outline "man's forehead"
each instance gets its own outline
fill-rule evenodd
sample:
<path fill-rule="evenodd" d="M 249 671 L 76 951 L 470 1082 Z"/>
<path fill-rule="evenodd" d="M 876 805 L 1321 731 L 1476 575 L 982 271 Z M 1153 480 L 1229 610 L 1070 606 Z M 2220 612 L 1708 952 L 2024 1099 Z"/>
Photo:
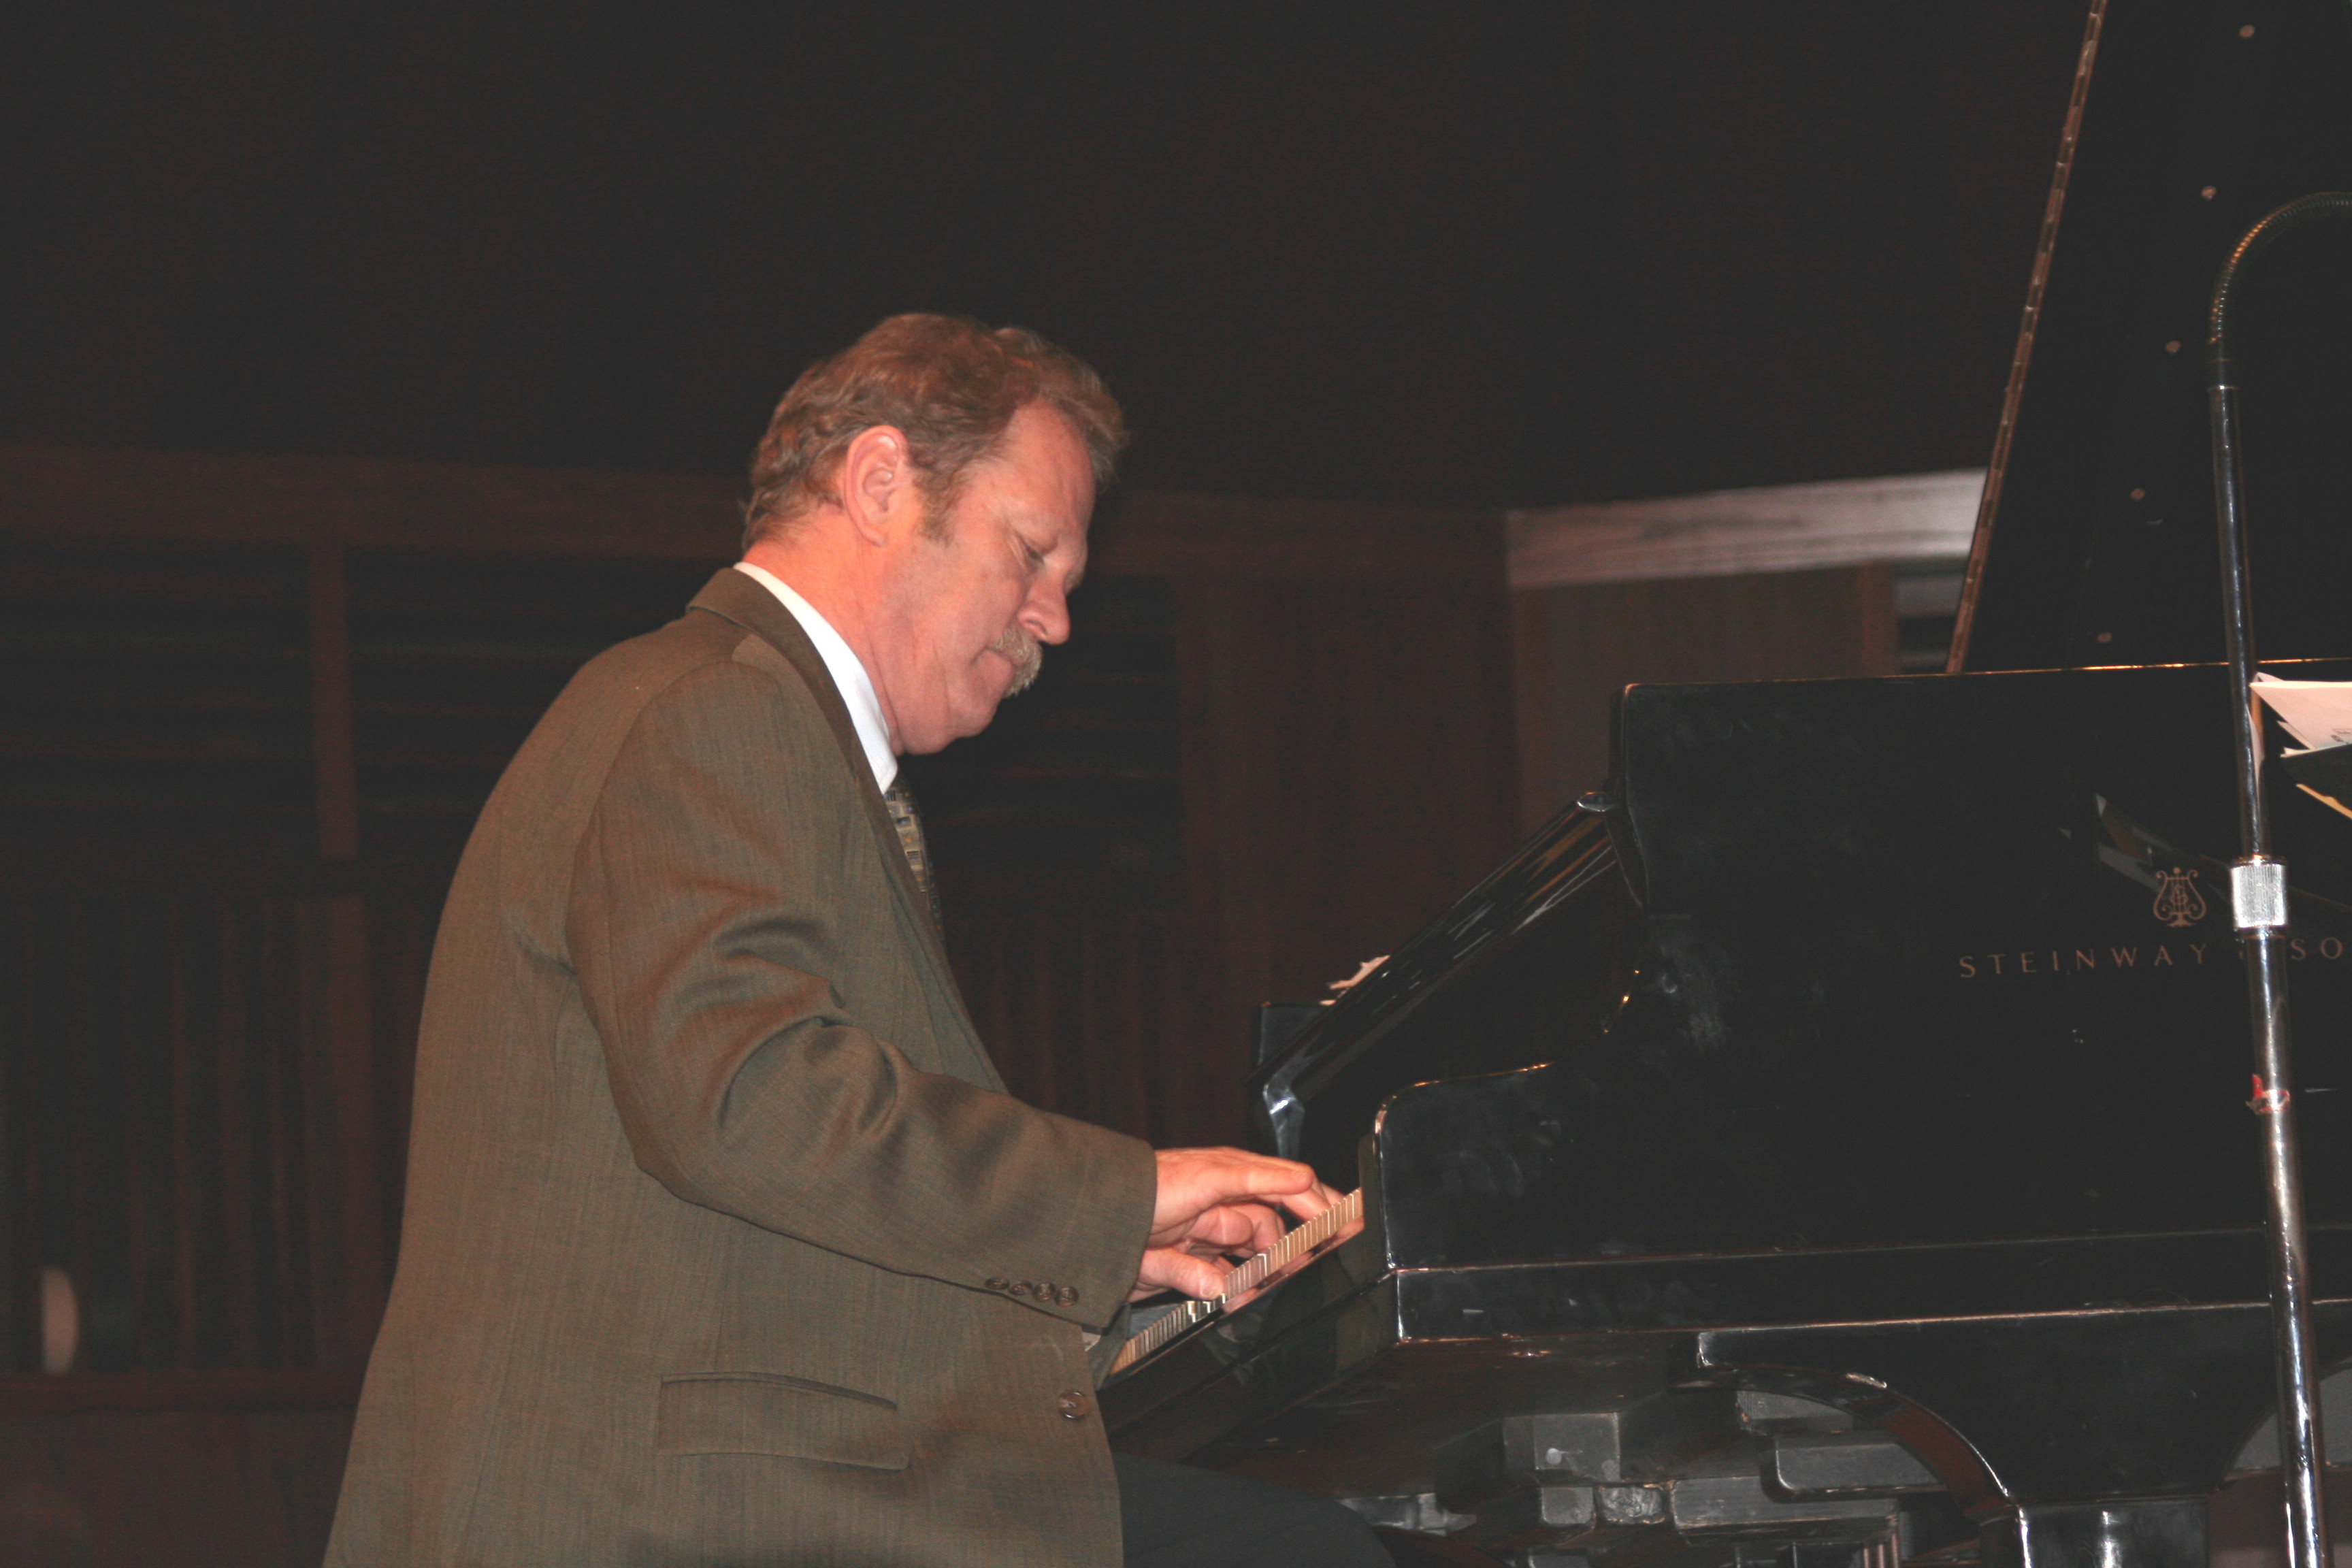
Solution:
<path fill-rule="evenodd" d="M 1017 482 L 1011 488 L 1033 506 L 1040 519 L 1060 523 L 1067 511 L 1082 537 L 1089 520 L 1096 493 L 1092 463 L 1082 439 L 1059 413 L 1032 405 L 1016 417 L 1029 423 L 993 457 Z"/>

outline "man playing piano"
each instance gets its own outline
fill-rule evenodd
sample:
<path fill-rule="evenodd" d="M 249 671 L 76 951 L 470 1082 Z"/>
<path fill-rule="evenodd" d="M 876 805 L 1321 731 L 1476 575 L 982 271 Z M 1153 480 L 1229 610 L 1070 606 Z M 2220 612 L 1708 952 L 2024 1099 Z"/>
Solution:
<path fill-rule="evenodd" d="M 1008 1098 L 964 1010 L 942 952 L 919 820 L 896 778 L 898 759 L 978 731 L 1068 629 L 1065 598 L 1084 570 L 1091 504 L 1123 438 L 1118 410 L 1089 369 L 1028 332 L 911 315 L 892 320 L 794 384 L 757 452 L 743 563 L 717 574 L 678 622 L 603 654 L 574 679 L 515 758 L 474 832 L 444 913 L 421 1030 L 404 1236 L 394 1290 L 371 1363 L 329 1558 L 336 1565 L 761 1563 L 1383 1563 L 1378 1542 L 1338 1505 L 1206 1472 L 1111 1458 L 1095 1407 L 1092 1343 L 1131 1297 L 1166 1289 L 1213 1295 L 1227 1258 L 1254 1253 L 1335 1199 L 1305 1166 L 1229 1150 L 1160 1151 Z"/>

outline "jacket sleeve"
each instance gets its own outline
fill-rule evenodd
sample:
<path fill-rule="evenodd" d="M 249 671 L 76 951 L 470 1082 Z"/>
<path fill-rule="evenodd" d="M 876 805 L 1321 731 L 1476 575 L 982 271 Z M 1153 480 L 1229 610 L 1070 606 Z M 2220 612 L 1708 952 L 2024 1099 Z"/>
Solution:
<path fill-rule="evenodd" d="M 923 1070 L 863 1024 L 836 984 L 852 943 L 906 941 L 894 900 L 874 898 L 869 873 L 856 912 L 845 909 L 857 857 L 876 854 L 875 836 L 835 742 L 807 694 L 742 663 L 692 669 L 649 701 L 614 759 L 579 848 L 567 921 L 568 951 L 604 1049 L 613 1094 L 637 1163 L 680 1198 L 892 1270 L 1014 1293 L 1034 1307 L 1092 1327 L 1110 1320 L 1135 1279 L 1156 1190 L 1153 1153 L 1139 1141 L 1035 1109 L 950 1075 Z"/>

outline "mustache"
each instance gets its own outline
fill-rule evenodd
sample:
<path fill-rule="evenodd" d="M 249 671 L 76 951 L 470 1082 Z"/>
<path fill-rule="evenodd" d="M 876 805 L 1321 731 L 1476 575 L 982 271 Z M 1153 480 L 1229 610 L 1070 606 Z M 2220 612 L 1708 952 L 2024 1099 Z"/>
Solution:
<path fill-rule="evenodd" d="M 1013 665 L 1013 676 L 1005 694 L 1009 697 L 1023 692 L 1034 683 L 1042 668 L 1043 650 L 1041 643 L 1018 625 L 1011 625 L 989 645 L 989 650 L 1004 657 Z"/>

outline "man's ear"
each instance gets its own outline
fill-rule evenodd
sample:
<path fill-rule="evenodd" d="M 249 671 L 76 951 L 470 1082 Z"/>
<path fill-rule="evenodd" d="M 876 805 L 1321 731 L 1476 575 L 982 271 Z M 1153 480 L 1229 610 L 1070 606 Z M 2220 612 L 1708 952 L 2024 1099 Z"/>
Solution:
<path fill-rule="evenodd" d="M 875 545 L 886 543 L 917 502 L 916 478 L 905 436 L 896 426 L 872 426 L 855 437 L 843 455 L 839 490 L 843 507 L 859 537 Z"/>

